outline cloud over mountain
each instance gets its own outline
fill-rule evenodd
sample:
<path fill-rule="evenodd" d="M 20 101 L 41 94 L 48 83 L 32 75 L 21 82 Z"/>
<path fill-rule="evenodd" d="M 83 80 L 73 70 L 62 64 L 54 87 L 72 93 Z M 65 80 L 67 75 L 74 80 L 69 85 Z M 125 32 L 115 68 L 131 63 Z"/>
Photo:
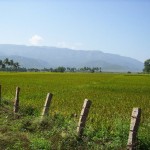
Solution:
<path fill-rule="evenodd" d="M 43 38 L 42 37 L 38 35 L 36 35 L 32 36 L 29 40 L 30 44 L 37 46 L 41 44 L 43 42 Z"/>

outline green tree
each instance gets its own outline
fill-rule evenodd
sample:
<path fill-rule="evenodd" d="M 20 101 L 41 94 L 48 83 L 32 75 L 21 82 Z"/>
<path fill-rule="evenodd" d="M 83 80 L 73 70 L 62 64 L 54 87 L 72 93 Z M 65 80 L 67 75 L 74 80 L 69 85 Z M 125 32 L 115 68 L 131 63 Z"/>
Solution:
<path fill-rule="evenodd" d="M 10 64 L 9 59 L 7 58 L 5 58 L 3 62 L 6 66 L 9 66 Z"/>
<path fill-rule="evenodd" d="M 100 66 L 99 68 L 99 72 L 102 72 L 102 68 Z"/>
<path fill-rule="evenodd" d="M 2 64 L 2 69 L 5 69 L 6 68 L 5 64 Z"/>
<path fill-rule="evenodd" d="M 3 63 L 1 59 L 0 61 L 0 67 L 1 65 L 1 68 Z"/>
<path fill-rule="evenodd" d="M 14 68 L 17 69 L 18 69 L 20 65 L 19 64 L 18 62 L 15 62 L 13 65 Z"/>
<path fill-rule="evenodd" d="M 12 60 L 10 60 L 10 66 L 13 67 L 14 63 L 14 61 Z"/>
<path fill-rule="evenodd" d="M 144 67 L 143 71 L 149 73 L 150 73 L 150 59 L 147 59 L 144 63 Z"/>
<path fill-rule="evenodd" d="M 59 67 L 54 70 L 57 72 L 65 72 L 66 68 L 62 66 Z"/>
<path fill-rule="evenodd" d="M 76 72 L 77 69 L 74 67 L 72 68 L 70 68 L 70 72 Z"/>

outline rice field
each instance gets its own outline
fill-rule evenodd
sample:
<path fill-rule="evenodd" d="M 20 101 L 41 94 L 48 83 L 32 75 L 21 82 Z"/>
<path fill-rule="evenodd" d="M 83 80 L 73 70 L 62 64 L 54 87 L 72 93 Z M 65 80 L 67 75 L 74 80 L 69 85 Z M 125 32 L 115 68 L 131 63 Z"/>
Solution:
<path fill-rule="evenodd" d="M 129 118 L 133 107 L 141 107 L 143 116 L 150 116 L 150 110 L 149 108 L 150 104 L 150 75 L 139 75 L 117 74 L 99 74 L 81 73 L 83 74 L 75 73 L 0 73 L 0 83 L 2 86 L 2 97 L 5 99 L 13 99 L 15 94 L 15 89 L 17 85 L 21 88 L 20 97 L 20 101 L 21 105 L 31 105 L 38 108 L 39 110 L 42 109 L 47 93 L 51 93 L 54 94 L 51 106 L 50 112 L 58 112 L 66 115 L 75 114 L 73 113 L 79 114 L 84 100 L 86 98 L 92 100 L 92 105 L 90 113 L 90 118 L 93 120 L 94 124 L 98 124 L 99 121 L 107 120 L 107 118 L 111 118 L 111 119 L 120 117 L 123 118 Z M 143 117 L 145 122 L 149 117 Z"/>
<path fill-rule="evenodd" d="M 92 103 L 87 123 L 87 127 L 96 129 L 103 126 L 108 127 L 108 129 L 113 127 L 119 122 L 128 126 L 129 129 L 130 122 L 130 118 L 133 107 L 140 107 L 142 110 L 141 124 L 139 134 L 140 136 L 144 136 L 145 139 L 149 138 L 150 124 L 150 75 L 134 74 L 124 74 L 102 73 L 0 73 L 0 83 L 2 86 L 2 99 L 13 100 L 15 93 L 15 89 L 17 85 L 21 88 L 20 95 L 20 107 L 31 106 L 35 108 L 39 114 L 43 107 L 44 103 L 47 93 L 52 93 L 53 97 L 52 102 L 50 108 L 50 114 L 54 114 L 58 113 L 66 117 L 75 114 L 79 117 L 80 113 L 83 103 L 84 99 L 86 98 L 92 101 Z"/>

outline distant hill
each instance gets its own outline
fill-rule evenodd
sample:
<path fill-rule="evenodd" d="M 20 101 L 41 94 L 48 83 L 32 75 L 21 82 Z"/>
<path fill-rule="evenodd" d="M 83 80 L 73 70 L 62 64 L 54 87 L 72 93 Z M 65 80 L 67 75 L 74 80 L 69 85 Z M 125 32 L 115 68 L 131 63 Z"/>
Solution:
<path fill-rule="evenodd" d="M 83 66 L 90 67 L 101 67 L 102 71 L 121 72 L 125 72 L 129 71 L 134 72 L 138 72 L 142 71 L 143 67 L 143 63 L 135 59 L 114 54 L 106 53 L 105 53 L 101 51 L 91 51 L 77 50 L 73 50 L 65 48 L 48 47 L 42 46 L 41 47 L 37 46 L 30 46 L 18 45 L 4 44 L 0 44 L 0 58 L 2 58 L 7 57 L 19 62 L 22 67 L 32 68 L 30 67 L 41 68 L 48 67 L 46 68 L 62 66 L 69 67 L 85 67 Z"/>

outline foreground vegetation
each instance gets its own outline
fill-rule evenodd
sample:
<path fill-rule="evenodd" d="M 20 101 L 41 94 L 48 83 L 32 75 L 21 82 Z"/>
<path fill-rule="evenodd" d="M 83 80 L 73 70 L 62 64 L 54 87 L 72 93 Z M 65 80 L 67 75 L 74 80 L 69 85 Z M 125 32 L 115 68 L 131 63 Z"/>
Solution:
<path fill-rule="evenodd" d="M 0 82 L 2 86 L 2 104 L 0 108 L 0 146 L 3 149 L 75 149 L 125 149 L 126 147 L 129 129 L 131 112 L 133 107 L 140 107 L 142 110 L 142 115 L 138 138 L 139 142 L 138 149 L 149 149 L 150 145 L 150 121 L 149 117 L 150 113 L 150 76 L 148 75 L 107 74 L 101 73 L 102 74 L 94 73 L 96 74 L 84 73 L 63 73 L 65 74 L 57 73 L 0 73 Z M 76 135 L 76 128 L 83 102 L 85 98 L 91 99 L 92 104 L 83 138 L 78 138 Z M 44 122 L 40 122 L 39 117 L 45 100 L 46 94 L 49 92 L 53 93 L 53 97 L 49 116 Z M 21 88 L 20 99 L 20 118 L 16 120 L 13 118 L 12 109 L 13 103 L 12 103 L 15 93 L 15 87 L 18 86 Z"/>

